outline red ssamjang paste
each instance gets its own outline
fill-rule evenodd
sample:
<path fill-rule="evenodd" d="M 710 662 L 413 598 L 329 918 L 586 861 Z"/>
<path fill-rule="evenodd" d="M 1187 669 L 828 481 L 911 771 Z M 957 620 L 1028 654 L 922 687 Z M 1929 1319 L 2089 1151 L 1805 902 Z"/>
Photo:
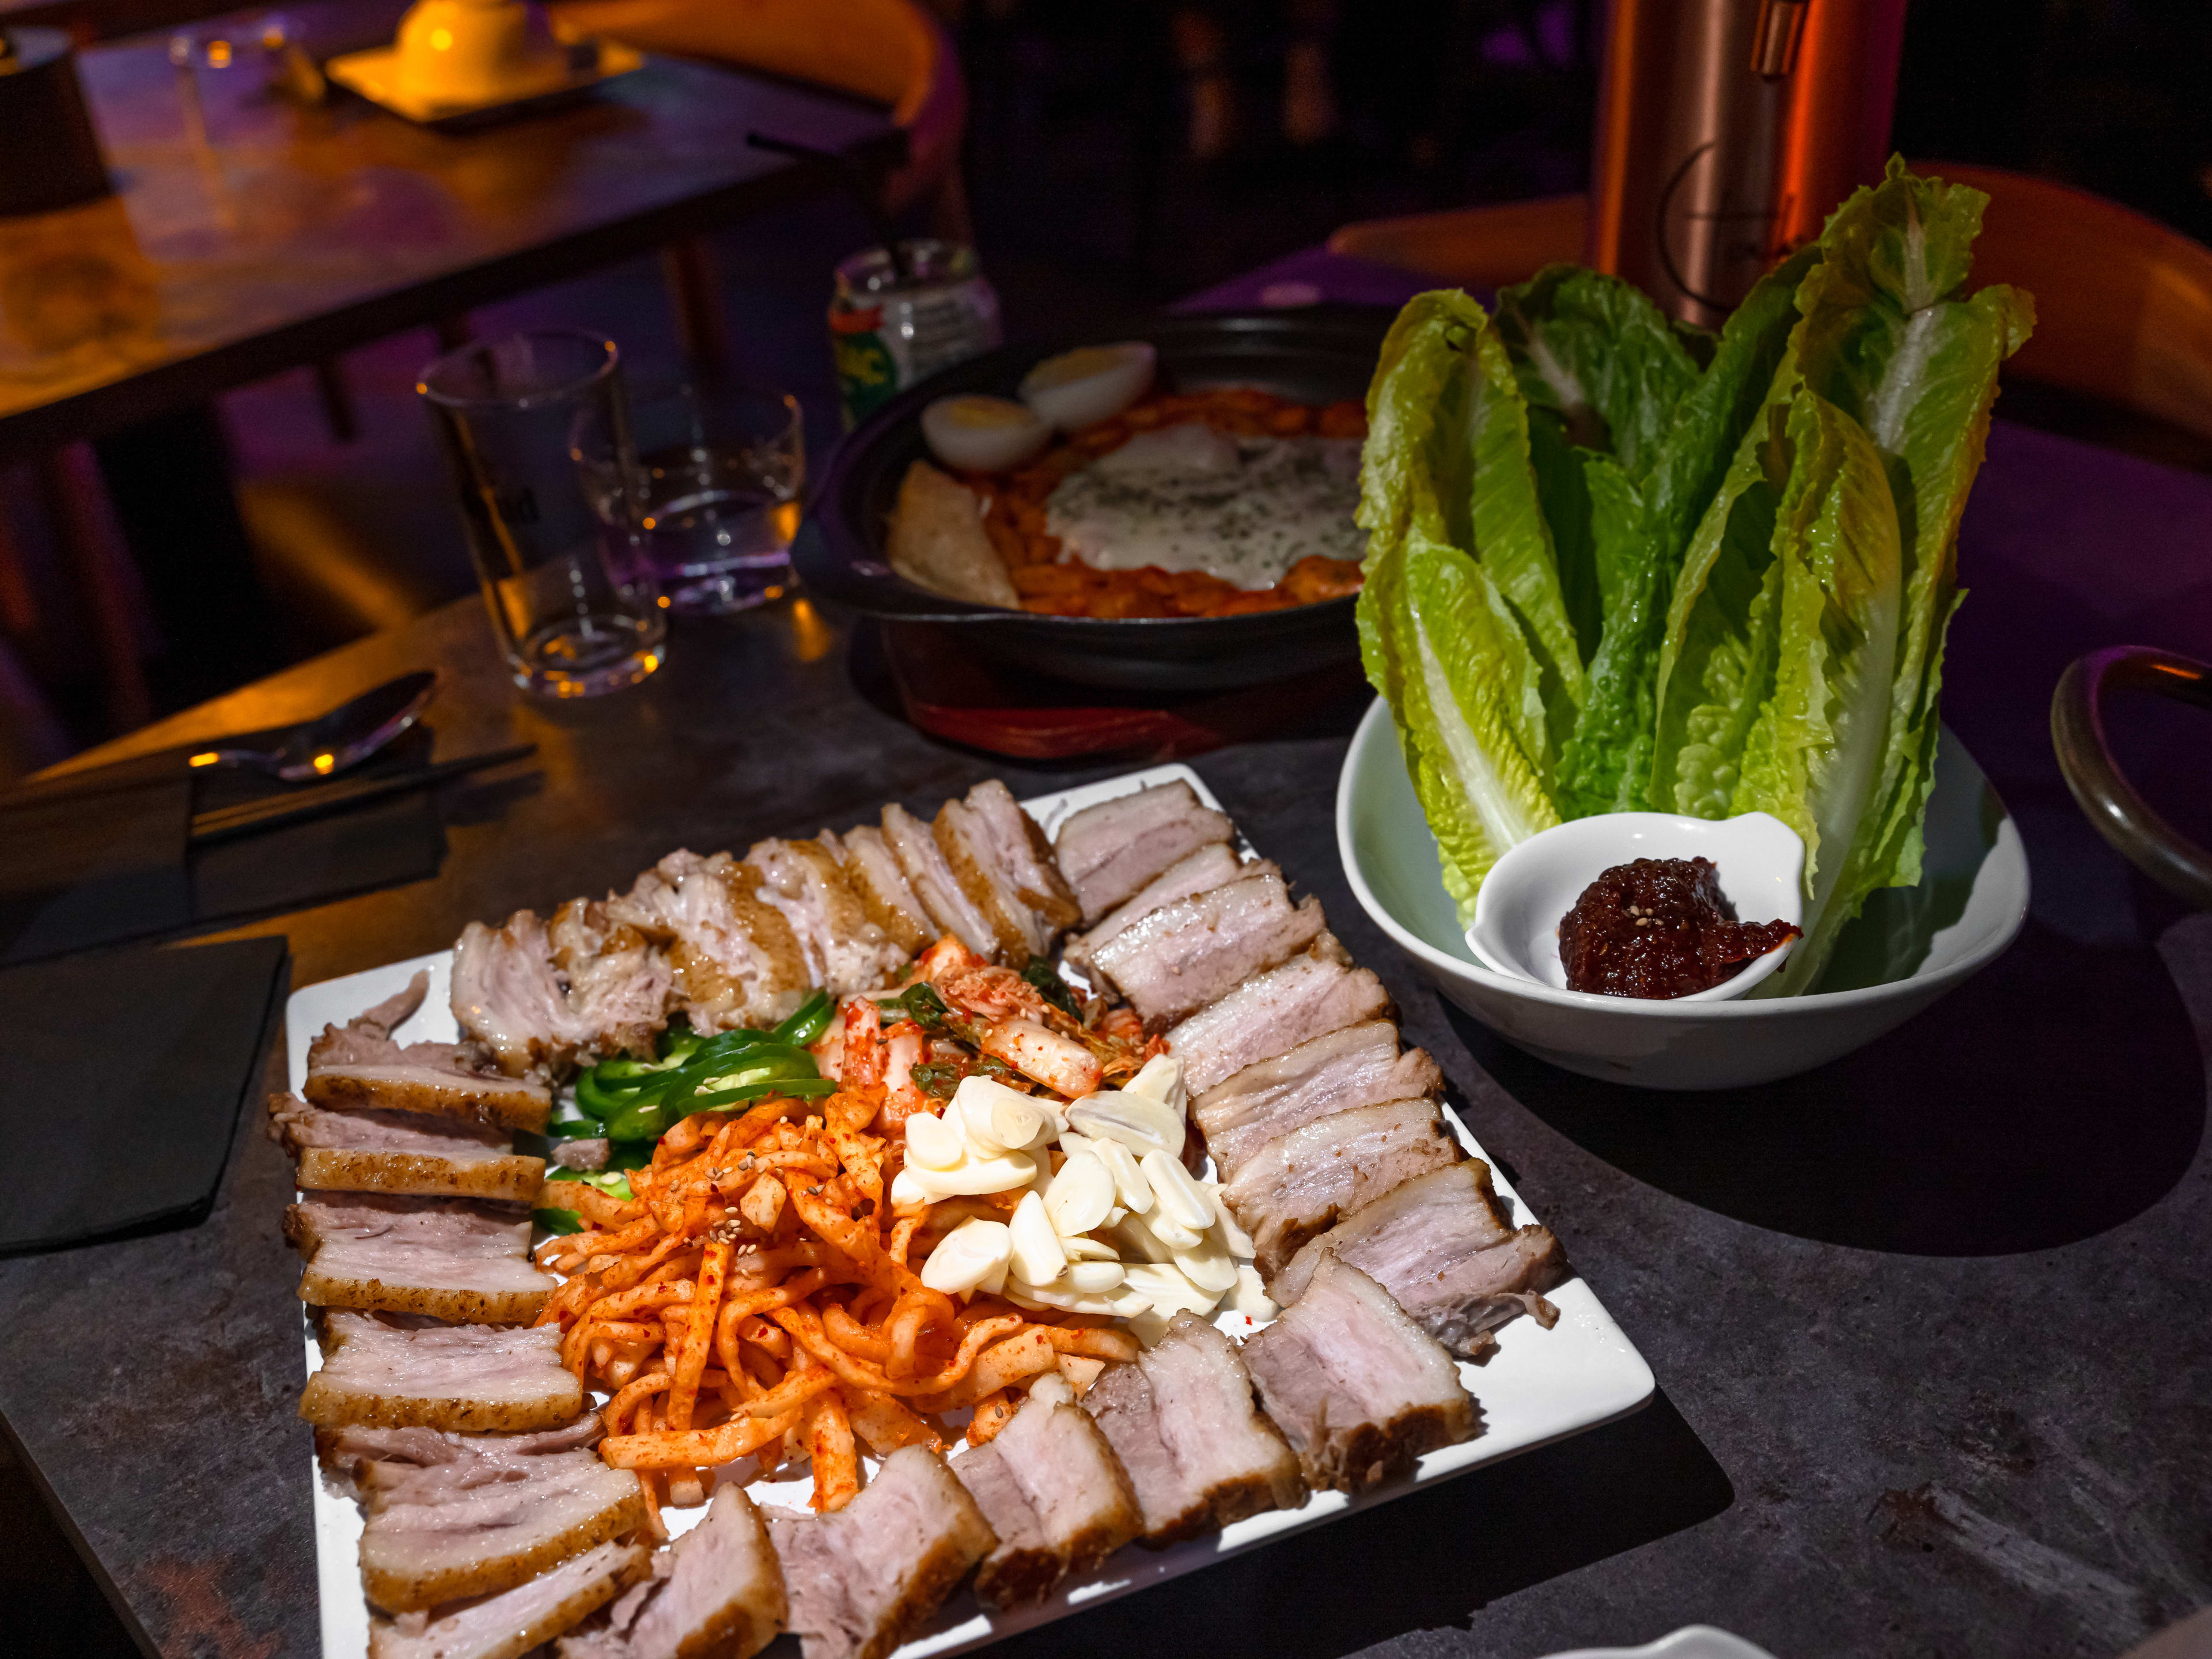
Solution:
<path fill-rule="evenodd" d="M 1709 988 L 1737 974 L 1747 963 L 1799 935 L 1801 929 L 1790 923 L 1742 924 L 1718 884 L 1717 867 L 1707 859 L 1638 860 L 1607 869 L 1584 890 L 1558 927 L 1568 988 L 1583 992 L 1654 1000 L 1672 999 Z"/>

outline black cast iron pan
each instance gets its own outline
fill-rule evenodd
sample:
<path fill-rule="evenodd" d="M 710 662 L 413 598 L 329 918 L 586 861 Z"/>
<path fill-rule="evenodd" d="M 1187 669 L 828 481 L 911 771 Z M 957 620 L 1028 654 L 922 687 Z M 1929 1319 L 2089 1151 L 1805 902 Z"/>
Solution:
<path fill-rule="evenodd" d="M 884 561 L 884 526 L 908 464 L 926 455 L 918 416 L 931 400 L 962 392 L 1013 396 L 1024 373 L 1044 357 L 1080 344 L 1142 338 L 1158 349 L 1159 389 L 1186 391 L 1244 384 L 1310 404 L 1364 398 L 1394 310 L 1334 305 L 1310 309 L 1163 316 L 1079 338 L 1006 347 L 933 375 L 890 401 L 853 432 L 834 451 L 793 552 L 799 576 L 812 591 L 834 602 L 879 619 L 944 624 L 996 659 L 1065 680 L 1128 690 L 1174 692 L 1249 685 L 1331 665 L 1358 654 L 1352 597 L 1282 611 L 1224 617 L 1104 619 L 1039 616 L 946 599 L 902 580 Z"/>

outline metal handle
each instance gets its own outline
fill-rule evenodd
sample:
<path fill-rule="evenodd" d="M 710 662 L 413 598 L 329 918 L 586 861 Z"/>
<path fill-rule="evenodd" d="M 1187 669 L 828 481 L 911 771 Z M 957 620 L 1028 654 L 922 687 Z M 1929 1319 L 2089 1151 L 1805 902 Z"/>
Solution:
<path fill-rule="evenodd" d="M 2110 691 L 2148 691 L 2201 708 L 2212 708 L 2212 665 L 2151 647 L 2114 647 L 2088 654 L 2070 664 L 2057 683 L 2051 706 L 2051 738 L 2062 773 L 2078 805 L 2107 842 L 2160 885 L 2197 908 L 2212 909 L 2212 854 L 2184 836 L 2148 805 L 2122 775 L 2106 736 L 2103 715 L 2104 700 Z"/>

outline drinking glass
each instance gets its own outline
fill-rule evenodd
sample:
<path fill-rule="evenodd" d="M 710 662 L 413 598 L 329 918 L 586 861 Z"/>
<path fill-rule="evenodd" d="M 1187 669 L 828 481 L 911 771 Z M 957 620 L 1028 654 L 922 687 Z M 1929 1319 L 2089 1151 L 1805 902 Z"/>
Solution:
<path fill-rule="evenodd" d="M 630 410 L 636 465 L 629 469 L 611 443 L 580 447 L 575 459 L 586 490 L 611 535 L 624 524 L 634 526 L 640 552 L 672 609 L 718 614 L 742 610 L 781 597 L 791 583 L 789 549 L 798 527 L 805 474 L 803 423 L 797 399 L 775 388 L 741 381 L 704 380 L 635 395 Z"/>
<path fill-rule="evenodd" d="M 581 451 L 606 454 L 617 474 L 634 465 L 617 347 L 604 337 L 580 331 L 542 330 L 465 346 L 426 368 L 417 387 L 429 406 L 450 468 L 492 623 L 518 686 L 557 698 L 593 696 L 640 682 L 665 660 L 665 617 L 650 568 L 640 556 L 635 525 L 620 520 L 610 527 L 588 498 L 574 459 Z"/>

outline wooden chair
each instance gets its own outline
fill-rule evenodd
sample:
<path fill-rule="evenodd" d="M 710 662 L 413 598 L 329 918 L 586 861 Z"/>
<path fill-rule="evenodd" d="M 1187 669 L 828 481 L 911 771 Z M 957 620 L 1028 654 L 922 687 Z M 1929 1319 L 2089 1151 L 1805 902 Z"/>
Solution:
<path fill-rule="evenodd" d="M 2212 441 L 2212 250 L 2118 204 L 2050 181 L 1996 168 L 1931 161 L 1914 164 L 1917 172 L 1972 185 L 1991 198 L 1975 255 L 1973 281 L 2012 283 L 2034 294 L 2036 332 L 2007 372 L 2154 418 Z M 1583 258 L 1587 198 L 1569 197 L 1366 222 L 1342 227 L 1328 241 L 1331 251 L 1395 265 L 1469 288 L 1492 288 L 1522 279 L 1546 264 Z"/>

